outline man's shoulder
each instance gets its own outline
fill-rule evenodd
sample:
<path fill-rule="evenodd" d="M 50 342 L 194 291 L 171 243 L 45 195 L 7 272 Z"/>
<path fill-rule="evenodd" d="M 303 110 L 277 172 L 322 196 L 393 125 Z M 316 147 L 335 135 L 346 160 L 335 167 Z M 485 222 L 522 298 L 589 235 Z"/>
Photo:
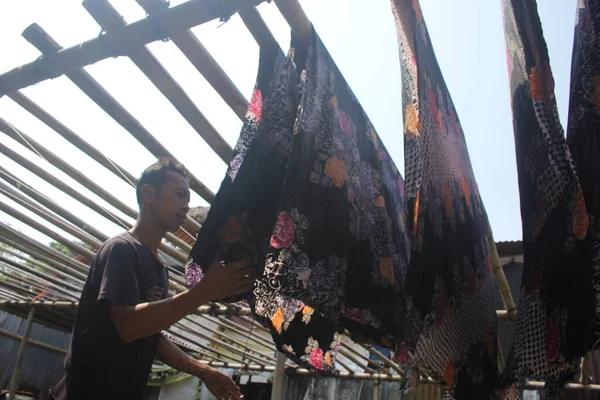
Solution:
<path fill-rule="evenodd" d="M 125 256 L 137 256 L 137 240 L 128 232 L 124 232 L 112 237 L 104 242 L 100 248 L 97 254 L 98 256 L 107 255 L 116 252 L 120 255 Z"/>

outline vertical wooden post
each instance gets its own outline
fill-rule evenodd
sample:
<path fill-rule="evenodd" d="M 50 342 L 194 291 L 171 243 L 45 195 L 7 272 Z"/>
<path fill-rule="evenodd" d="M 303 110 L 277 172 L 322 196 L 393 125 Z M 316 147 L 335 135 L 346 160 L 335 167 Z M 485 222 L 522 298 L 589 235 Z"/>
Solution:
<path fill-rule="evenodd" d="M 378 378 L 377 380 L 375 380 L 373 387 L 372 399 L 375 400 L 380 400 L 381 398 L 381 382 Z"/>
<path fill-rule="evenodd" d="M 284 388 L 285 374 L 284 370 L 287 357 L 282 353 L 278 352 L 276 362 L 276 368 L 273 377 L 273 382 L 271 400 L 283 400 Z"/>
<path fill-rule="evenodd" d="M 8 399 L 10 400 L 14 400 L 16 392 L 20 384 L 21 376 L 21 368 L 26 348 L 29 338 L 31 330 L 33 320 L 35 312 L 35 307 L 32 306 L 27 317 L 25 329 L 18 352 L 13 373 L 11 380 L 9 396 Z"/>
<path fill-rule="evenodd" d="M 581 363 L 580 374 L 579 383 L 583 384 L 584 385 L 589 385 L 590 383 L 590 378 L 591 360 L 592 362 L 591 356 L 592 352 L 588 352 L 582 359 Z"/>

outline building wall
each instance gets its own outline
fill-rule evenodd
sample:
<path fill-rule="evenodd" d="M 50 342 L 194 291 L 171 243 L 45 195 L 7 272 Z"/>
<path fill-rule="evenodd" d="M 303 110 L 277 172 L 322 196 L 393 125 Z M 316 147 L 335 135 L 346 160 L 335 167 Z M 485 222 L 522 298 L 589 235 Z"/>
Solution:
<path fill-rule="evenodd" d="M 63 362 L 65 355 L 31 345 L 27 345 L 23 360 L 20 390 L 25 390 L 45 396 L 48 392 L 64 375 Z M 14 369 L 20 341 L 0 334 L 0 388 L 8 390 Z M 71 335 L 34 322 L 31 330 L 30 339 L 57 347 L 66 350 L 69 345 Z M 18 316 L 0 310 L 0 329 L 23 336 L 25 328 L 26 320 Z"/>

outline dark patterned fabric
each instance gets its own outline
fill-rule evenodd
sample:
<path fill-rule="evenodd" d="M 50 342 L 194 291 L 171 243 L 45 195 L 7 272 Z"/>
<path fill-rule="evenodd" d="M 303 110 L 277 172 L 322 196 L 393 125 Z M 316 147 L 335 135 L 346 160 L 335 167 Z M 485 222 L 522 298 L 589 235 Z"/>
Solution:
<path fill-rule="evenodd" d="M 585 245 L 590 224 L 583 195 L 559 119 L 554 94 L 554 82 L 535 0 L 503 0 L 502 4 L 507 50 L 522 217 L 524 266 L 521 301 L 517 312 L 515 341 L 504 372 L 503 382 L 506 387 L 525 377 L 546 380 L 545 398 L 560 397 L 559 382 L 575 369 L 574 362 L 591 346 L 589 341 L 594 319 L 594 302 L 589 247 Z"/>
<path fill-rule="evenodd" d="M 496 311 L 494 305 L 495 282 L 491 266 L 491 246 L 488 220 L 472 170 L 464 136 L 451 98 L 438 65 L 422 14 L 417 0 L 392 0 L 400 46 L 402 76 L 405 143 L 406 196 L 411 257 L 406 279 L 407 307 L 405 335 L 397 354 L 399 362 L 443 382 L 450 395 L 458 399 L 485 399 L 491 397 L 498 383 Z"/>
<path fill-rule="evenodd" d="M 592 215 L 594 223 L 590 240 L 594 291 L 596 296 L 596 325 L 592 336 L 593 348 L 599 348 L 600 329 L 600 179 L 600 108 L 600 0 L 579 0 L 571 73 L 571 90 L 567 141 L 576 166 L 588 213 Z"/>
<path fill-rule="evenodd" d="M 202 271 L 218 252 L 227 263 L 245 255 L 253 255 L 260 273 L 250 300 L 256 314 L 270 326 L 278 349 L 301 364 L 326 373 L 333 371 L 342 331 L 345 327 L 355 339 L 393 347 L 403 324 L 403 291 L 408 255 L 404 208 L 403 180 L 376 132 L 319 38 L 313 32 L 308 50 L 304 53 L 292 49 L 288 58 L 279 57 L 273 62 L 262 56 L 257 89 L 232 161 L 187 264 L 188 284 L 195 284 L 202 276 Z"/>

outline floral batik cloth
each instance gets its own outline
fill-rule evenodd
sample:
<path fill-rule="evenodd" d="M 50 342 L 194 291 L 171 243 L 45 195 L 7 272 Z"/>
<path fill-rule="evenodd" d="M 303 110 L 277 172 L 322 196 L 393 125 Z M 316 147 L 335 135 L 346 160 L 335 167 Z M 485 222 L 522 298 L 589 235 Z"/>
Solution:
<path fill-rule="evenodd" d="M 204 269 L 218 253 L 226 263 L 252 255 L 259 274 L 250 302 L 256 315 L 270 327 L 278 349 L 300 364 L 325 373 L 334 371 L 337 352 L 344 328 L 356 339 L 393 348 L 403 323 L 403 285 L 408 256 L 403 195 L 403 180 L 376 132 L 319 38 L 313 31 L 306 51 L 294 45 L 287 58 L 262 54 L 258 81 L 243 130 L 228 171 L 194 247 L 187 265 L 188 284 L 193 285 L 202 277 Z"/>
<path fill-rule="evenodd" d="M 559 382 L 574 371 L 576 363 L 590 345 L 589 341 L 594 319 L 594 300 L 589 249 L 586 245 L 590 223 L 583 194 L 559 118 L 554 93 L 554 82 L 535 0 L 502 0 L 502 7 L 506 41 L 522 218 L 524 267 L 513 348 L 507 360 L 502 382 L 506 389 L 516 382 L 518 388 L 525 378 L 546 380 L 545 399 L 560 398 Z"/>
<path fill-rule="evenodd" d="M 354 339 L 392 347 L 403 324 L 403 291 L 408 252 L 405 224 L 403 179 L 368 118 L 318 36 L 313 32 L 306 55 L 295 54 L 301 72 L 301 98 L 296 118 L 291 154 L 288 162 L 277 220 L 271 240 L 263 277 L 255 289 L 257 314 L 271 318 L 279 329 L 274 339 L 289 355 L 306 357 L 310 349 L 316 346 L 311 335 L 315 328 L 315 318 L 321 316 L 348 330 Z"/>
<path fill-rule="evenodd" d="M 593 225 L 589 242 L 594 287 L 596 312 L 596 324 L 593 334 L 585 345 L 589 348 L 598 348 L 600 337 L 600 182 L 600 122 L 600 0 L 579 0 L 571 73 L 571 90 L 567 141 L 576 167 L 588 213 L 593 217 Z"/>
<path fill-rule="evenodd" d="M 407 298 L 404 336 L 396 355 L 398 362 L 409 370 L 406 376 L 417 376 L 424 373 L 445 386 L 448 397 L 459 399 L 489 399 L 498 385 L 496 308 L 494 304 L 495 284 L 491 262 L 491 246 L 495 245 L 489 238 L 489 223 L 474 177 L 461 125 L 435 56 L 430 38 L 417 0 L 391 0 L 399 39 L 403 91 L 407 224 L 411 248 L 411 256 L 405 284 Z"/>

